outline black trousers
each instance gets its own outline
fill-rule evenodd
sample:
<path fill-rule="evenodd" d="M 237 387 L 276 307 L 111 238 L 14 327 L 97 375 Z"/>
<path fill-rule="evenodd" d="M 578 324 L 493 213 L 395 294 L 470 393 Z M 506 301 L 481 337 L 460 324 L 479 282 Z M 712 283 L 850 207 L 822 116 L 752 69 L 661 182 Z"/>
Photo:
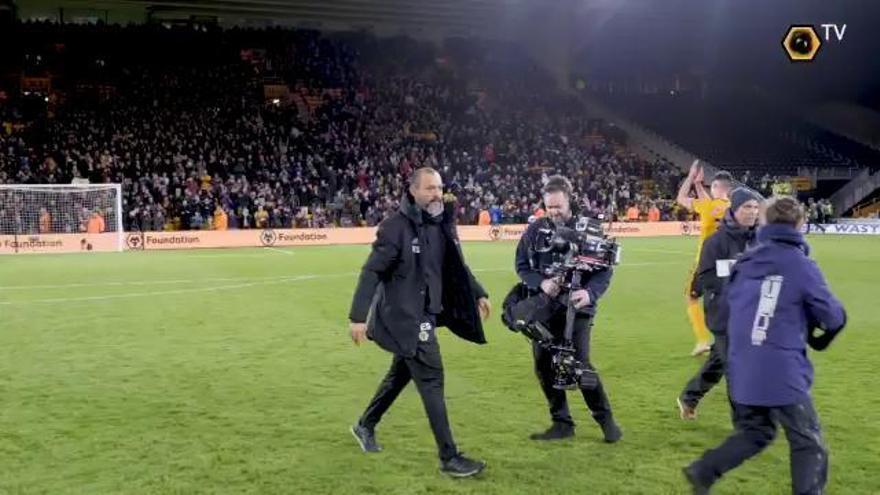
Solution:
<path fill-rule="evenodd" d="M 533 342 L 533 352 L 535 368 L 542 390 L 548 402 L 551 417 L 553 422 L 563 423 L 574 425 L 567 403 L 566 391 L 553 388 L 555 373 L 552 367 L 552 353 Z M 575 350 L 575 357 L 589 368 L 595 370 L 589 360 L 590 338 L 592 326 L 592 316 L 576 316 L 573 329 L 573 342 Z M 596 421 L 601 424 L 611 419 L 612 412 L 610 404 L 602 383 L 597 374 L 597 386 L 592 389 L 581 389 L 584 400 Z M 554 318 L 550 321 L 550 328 L 554 335 L 561 336 L 565 325 L 565 312 Z"/>
<path fill-rule="evenodd" d="M 685 404 L 691 407 L 696 407 L 702 398 L 718 383 L 719 383 L 725 372 L 727 359 L 728 339 L 727 334 L 714 334 L 714 342 L 711 348 L 709 355 L 698 372 L 686 385 L 680 396 L 681 401 Z"/>
<path fill-rule="evenodd" d="M 825 229 L 822 225 L 822 221 L 817 219 L 813 219 L 813 220 L 808 221 L 806 225 L 806 233 L 810 233 L 812 229 L 813 226 L 817 230 L 821 230 L 824 234 L 825 230 Z"/>
<path fill-rule="evenodd" d="M 733 418 L 735 430 L 718 448 L 706 451 L 702 458 L 690 465 L 694 473 L 703 483 L 712 484 L 724 474 L 760 452 L 774 440 L 778 424 L 782 425 L 789 443 L 792 493 L 796 495 L 822 494 L 828 478 L 828 453 L 823 441 L 820 425 L 813 404 L 809 399 L 801 403 L 778 407 L 750 406 L 733 403 Z"/>
<path fill-rule="evenodd" d="M 414 382 L 420 395 L 433 432 L 441 460 L 447 460 L 459 454 L 449 425 L 444 394 L 444 374 L 441 355 L 435 329 L 432 322 L 427 341 L 419 342 L 416 355 L 410 358 L 398 355 L 394 356 L 389 370 L 359 421 L 361 425 L 371 429 L 376 427 L 383 415 L 410 381 Z"/>

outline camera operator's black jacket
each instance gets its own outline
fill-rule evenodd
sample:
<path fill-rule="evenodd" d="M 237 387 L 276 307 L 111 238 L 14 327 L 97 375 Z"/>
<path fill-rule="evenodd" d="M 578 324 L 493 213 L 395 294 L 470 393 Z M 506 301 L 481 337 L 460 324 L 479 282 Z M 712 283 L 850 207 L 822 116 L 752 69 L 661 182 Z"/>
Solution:
<path fill-rule="evenodd" d="M 536 248 L 540 243 L 542 234 L 541 229 L 554 228 L 552 222 L 547 218 L 541 218 L 530 224 L 522 236 L 517 247 L 515 261 L 517 274 L 528 289 L 530 294 L 537 294 L 541 292 L 540 284 L 546 277 L 542 270 L 553 262 L 553 254 L 536 252 Z M 583 314 L 595 315 L 598 300 L 605 292 L 609 286 L 614 271 L 609 268 L 586 273 L 581 281 L 582 286 L 589 292 L 591 304 L 578 311 Z M 574 229 L 578 218 L 574 216 L 565 223 L 566 227 Z"/>
<path fill-rule="evenodd" d="M 732 213 L 729 209 L 725 215 L 718 230 L 705 241 L 702 247 L 700 259 L 693 282 L 693 288 L 695 295 L 703 297 L 704 310 L 706 317 L 706 324 L 713 333 L 722 334 L 727 333 L 727 322 L 729 315 L 729 310 L 723 292 L 730 278 L 717 276 L 716 260 L 735 260 L 755 242 L 755 227 L 744 227 L 738 224 L 734 218 Z"/>
<path fill-rule="evenodd" d="M 418 340 L 419 326 L 424 320 L 427 285 L 420 253 L 425 243 L 422 213 L 408 192 L 403 199 L 399 210 L 380 223 L 370 255 L 362 269 L 349 314 L 351 322 L 367 322 L 369 338 L 387 351 L 408 357 L 415 356 Z M 464 262 L 454 221 L 454 205 L 447 202 L 441 226 L 446 242 L 445 257 L 443 261 L 442 312 L 437 317 L 437 326 L 444 326 L 463 339 L 482 344 L 486 342 L 476 300 L 488 296 Z"/>

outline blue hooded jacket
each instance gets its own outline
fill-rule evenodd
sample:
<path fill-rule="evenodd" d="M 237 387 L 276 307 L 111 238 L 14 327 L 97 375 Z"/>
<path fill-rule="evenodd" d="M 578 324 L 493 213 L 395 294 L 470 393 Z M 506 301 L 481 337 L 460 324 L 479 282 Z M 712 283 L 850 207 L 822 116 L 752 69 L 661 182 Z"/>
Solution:
<path fill-rule="evenodd" d="M 846 314 L 841 304 L 831 293 L 817 265 L 808 257 L 809 249 L 802 235 L 790 225 L 770 224 L 758 230 L 758 246 L 746 252 L 733 267 L 726 294 L 729 307 L 728 333 L 729 337 L 728 378 L 732 400 L 738 404 L 761 406 L 781 406 L 794 404 L 808 398 L 813 380 L 813 367 L 807 356 L 808 333 L 817 327 L 832 335 L 840 331 L 846 323 Z"/>

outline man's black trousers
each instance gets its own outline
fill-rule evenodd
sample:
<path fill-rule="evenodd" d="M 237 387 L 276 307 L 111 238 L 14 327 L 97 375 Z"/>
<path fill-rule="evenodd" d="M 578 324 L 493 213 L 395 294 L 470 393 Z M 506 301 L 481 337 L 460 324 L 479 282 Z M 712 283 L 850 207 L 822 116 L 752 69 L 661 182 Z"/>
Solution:
<path fill-rule="evenodd" d="M 718 383 L 724 375 L 726 367 L 728 344 L 728 338 L 727 334 L 714 334 L 714 342 L 712 346 L 708 357 L 698 372 L 687 384 L 680 397 L 681 401 L 686 405 L 690 407 L 696 407 L 703 397 Z"/>
<path fill-rule="evenodd" d="M 717 449 L 706 451 L 702 458 L 691 465 L 692 472 L 705 484 L 712 484 L 725 473 L 733 469 L 746 460 L 758 454 L 774 440 L 778 424 L 782 425 L 789 443 L 792 493 L 796 495 L 810 495 L 823 493 L 828 474 L 828 453 L 824 445 L 817 415 L 811 401 L 808 399 L 802 403 L 778 407 L 752 406 L 733 403 L 733 419 L 735 430 Z"/>
<path fill-rule="evenodd" d="M 454 442 L 448 420 L 444 394 L 444 374 L 441 356 L 435 330 L 432 325 L 427 341 L 419 342 L 416 355 L 410 358 L 398 355 L 394 356 L 389 370 L 360 420 L 360 424 L 373 430 L 383 415 L 410 381 L 414 382 L 423 402 L 438 448 L 441 460 L 448 460 L 457 455 L 457 448 Z"/>
<path fill-rule="evenodd" d="M 533 342 L 533 351 L 535 368 L 541 387 L 548 402 L 552 421 L 565 424 L 574 425 L 567 403 L 566 391 L 553 388 L 555 373 L 552 367 L 552 352 Z M 592 326 L 592 316 L 580 315 L 575 318 L 572 337 L 576 359 L 583 363 L 590 369 L 594 369 L 589 359 L 590 337 Z M 594 418 L 601 425 L 611 418 L 611 407 L 602 383 L 597 374 L 597 387 L 590 389 L 581 389 L 584 399 Z M 561 336 L 565 325 L 565 312 L 555 316 L 549 323 L 554 336 Z"/>

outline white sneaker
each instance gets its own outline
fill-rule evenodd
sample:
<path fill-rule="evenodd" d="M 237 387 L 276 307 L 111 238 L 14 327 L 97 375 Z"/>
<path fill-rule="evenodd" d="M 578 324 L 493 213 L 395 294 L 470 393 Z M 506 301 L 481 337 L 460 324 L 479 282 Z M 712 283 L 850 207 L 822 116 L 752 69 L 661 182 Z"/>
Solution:
<path fill-rule="evenodd" d="M 707 353 L 711 350 L 711 344 L 706 342 L 702 343 L 697 343 L 691 353 L 691 356 L 695 357 Z"/>
<path fill-rule="evenodd" d="M 676 398 L 676 402 L 680 411 L 680 419 L 687 421 L 691 421 L 696 420 L 697 416 L 696 408 L 688 406 L 683 403 L 680 398 Z"/>

